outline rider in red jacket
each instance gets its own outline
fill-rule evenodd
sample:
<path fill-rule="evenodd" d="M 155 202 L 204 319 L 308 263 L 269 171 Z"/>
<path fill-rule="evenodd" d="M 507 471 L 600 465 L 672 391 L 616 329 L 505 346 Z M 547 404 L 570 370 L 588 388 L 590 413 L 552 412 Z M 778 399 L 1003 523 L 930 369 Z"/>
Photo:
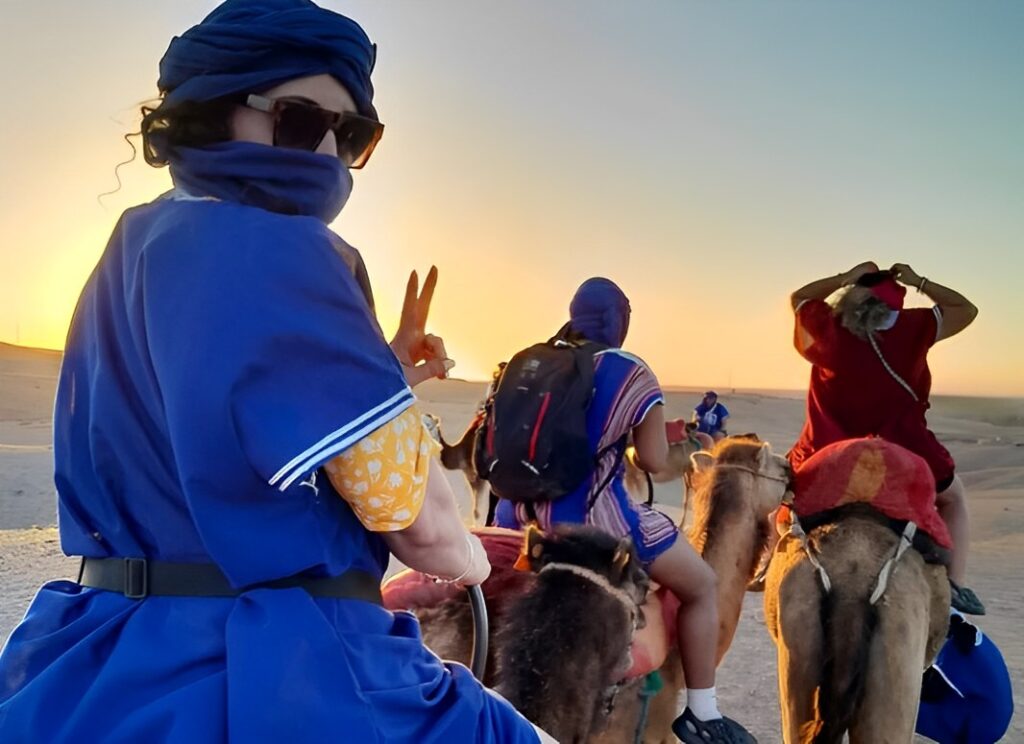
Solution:
<path fill-rule="evenodd" d="M 928 427 L 926 416 L 932 380 L 926 357 L 931 346 L 964 330 L 977 316 L 977 308 L 959 293 L 920 276 L 907 264 L 895 264 L 889 271 L 879 271 L 875 262 L 865 262 L 842 274 L 814 281 L 791 294 L 795 318 L 794 344 L 799 353 L 813 365 L 807 402 L 807 417 L 799 439 L 789 455 L 795 471 L 816 451 L 839 440 L 876 435 L 907 448 L 927 460 L 935 478 L 938 510 L 948 526 L 955 545 L 949 570 L 954 608 L 972 614 L 984 614 L 984 607 L 973 592 L 964 586 L 969 535 L 964 489 L 950 454 Z M 932 308 L 902 309 L 906 286 L 912 286 L 935 303 Z M 825 298 L 844 287 L 843 293 L 830 305 Z"/>

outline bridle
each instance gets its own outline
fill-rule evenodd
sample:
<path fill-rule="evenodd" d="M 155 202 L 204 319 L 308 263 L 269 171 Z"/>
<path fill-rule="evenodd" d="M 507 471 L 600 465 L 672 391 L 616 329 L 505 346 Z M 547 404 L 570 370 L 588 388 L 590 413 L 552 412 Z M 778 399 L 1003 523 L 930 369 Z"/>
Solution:
<path fill-rule="evenodd" d="M 548 571 L 567 571 L 598 586 L 624 606 L 628 613 L 634 630 L 637 628 L 641 615 L 639 604 L 624 590 L 611 584 L 607 578 L 590 569 L 573 564 L 557 562 L 545 564 L 537 574 L 542 574 Z"/>
<path fill-rule="evenodd" d="M 791 479 L 787 477 L 777 476 L 745 466 L 731 463 L 717 463 L 712 467 L 715 469 L 732 469 L 750 473 L 756 477 L 781 483 L 790 486 Z"/>

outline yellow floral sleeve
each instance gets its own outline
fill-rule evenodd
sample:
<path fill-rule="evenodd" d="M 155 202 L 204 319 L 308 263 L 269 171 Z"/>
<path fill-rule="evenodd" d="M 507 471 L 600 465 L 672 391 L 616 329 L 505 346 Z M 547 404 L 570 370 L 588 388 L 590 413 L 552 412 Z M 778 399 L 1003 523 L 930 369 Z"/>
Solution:
<path fill-rule="evenodd" d="M 424 501 L 430 459 L 439 452 L 440 446 L 424 427 L 419 409 L 414 405 L 402 414 L 373 432 L 325 464 L 325 470 L 334 488 L 351 507 L 365 528 L 375 532 L 398 531 L 411 525 L 418 515 Z"/>

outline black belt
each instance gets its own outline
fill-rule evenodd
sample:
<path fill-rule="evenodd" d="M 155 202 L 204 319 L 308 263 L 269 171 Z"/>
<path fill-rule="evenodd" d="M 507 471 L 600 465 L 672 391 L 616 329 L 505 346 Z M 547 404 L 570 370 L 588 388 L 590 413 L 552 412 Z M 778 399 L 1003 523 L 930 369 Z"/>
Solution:
<path fill-rule="evenodd" d="M 382 605 L 379 580 L 371 574 L 357 570 L 350 570 L 336 577 L 317 578 L 299 575 L 261 583 L 240 589 L 233 587 L 221 570 L 215 564 L 175 563 L 136 558 L 83 558 L 78 583 L 83 586 L 121 593 L 130 599 L 141 599 L 150 596 L 236 597 L 247 591 L 263 588 L 277 589 L 300 588 L 315 597 L 358 599 Z"/>

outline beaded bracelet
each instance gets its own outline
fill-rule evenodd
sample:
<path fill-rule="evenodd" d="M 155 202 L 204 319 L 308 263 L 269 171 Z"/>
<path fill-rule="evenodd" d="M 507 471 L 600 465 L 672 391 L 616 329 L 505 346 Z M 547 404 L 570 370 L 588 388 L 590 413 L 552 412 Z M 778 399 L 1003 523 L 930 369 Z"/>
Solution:
<path fill-rule="evenodd" d="M 922 293 L 924 292 L 924 288 L 928 281 L 927 277 L 923 277 L 920 283 L 917 288 L 918 293 Z"/>

